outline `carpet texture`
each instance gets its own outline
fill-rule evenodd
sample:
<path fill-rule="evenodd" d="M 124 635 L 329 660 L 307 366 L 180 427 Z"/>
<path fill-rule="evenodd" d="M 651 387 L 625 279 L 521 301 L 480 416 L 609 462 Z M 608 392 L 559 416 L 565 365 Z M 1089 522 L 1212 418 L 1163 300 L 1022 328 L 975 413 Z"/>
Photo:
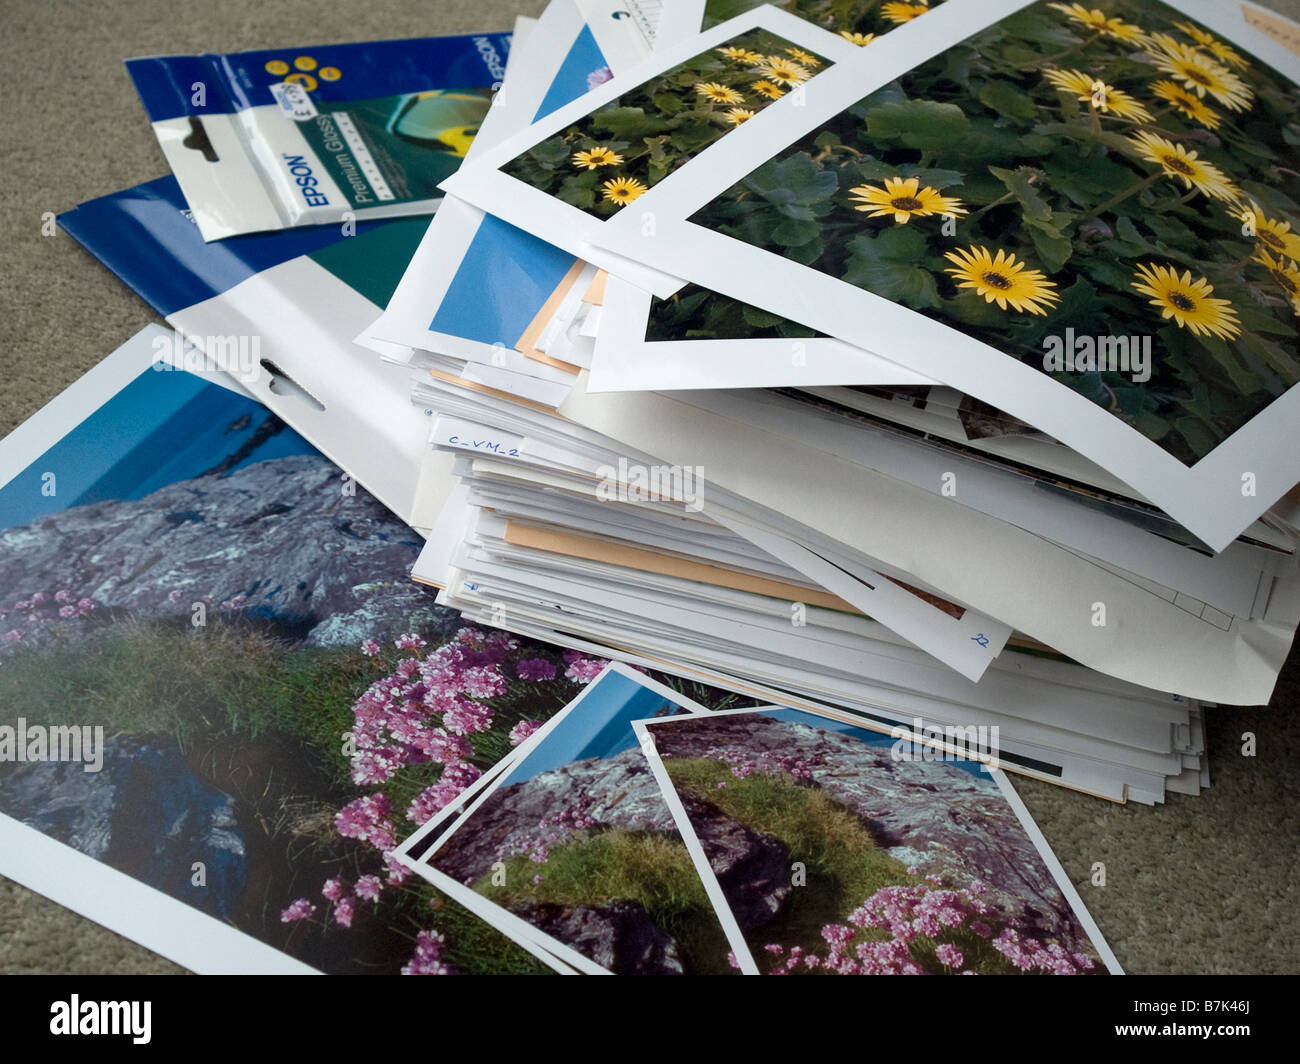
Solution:
<path fill-rule="evenodd" d="M 157 316 L 64 234 L 41 236 L 42 215 L 162 175 L 168 169 L 121 62 L 126 57 L 510 29 L 516 14 L 539 15 L 544 0 L 437 0 L 425 4 L 374 0 L 362 6 L 251 0 L 185 5 L 154 0 L 102 0 L 90 6 L 7 0 L 0 51 L 0 91 L 6 180 L 0 184 L 0 308 L 9 338 L 0 351 L 0 436 L 13 428 Z M 1294 653 L 1269 708 L 1207 710 L 1212 787 L 1198 798 L 1173 797 L 1162 807 L 1120 806 L 1013 776 L 1017 788 L 1126 970 L 1133 973 L 1300 972 L 1300 938 L 1294 932 L 1294 913 L 1300 910 L 1300 878 L 1293 872 L 1300 834 L 1300 658 Z M 177 973 L 177 965 L 0 877 L 0 973 Z M 1270 0 L 1266 6 L 1300 20 L 1300 0 Z M 1258 756 L 1240 754 L 1245 731 L 1257 735 Z M 1105 864 L 1106 886 L 1091 886 L 1093 865 Z"/>

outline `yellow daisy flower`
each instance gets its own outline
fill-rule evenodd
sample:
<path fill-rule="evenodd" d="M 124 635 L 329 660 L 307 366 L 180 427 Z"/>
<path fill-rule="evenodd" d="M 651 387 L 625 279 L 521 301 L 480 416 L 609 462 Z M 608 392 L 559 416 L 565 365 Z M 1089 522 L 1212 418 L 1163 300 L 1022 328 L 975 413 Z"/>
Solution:
<path fill-rule="evenodd" d="M 770 99 L 778 99 L 785 95 L 784 90 L 771 82 L 766 80 L 758 80 L 753 83 L 751 87 L 753 90 Z"/>
<path fill-rule="evenodd" d="M 604 182 L 601 187 L 604 193 L 604 200 L 623 206 L 635 200 L 648 191 L 648 187 L 636 178 L 619 177 Z"/>
<path fill-rule="evenodd" d="M 855 31 L 841 30 L 839 33 L 841 37 L 853 44 L 863 47 L 869 44 L 876 38 L 876 34 L 872 33 L 865 34 Z"/>
<path fill-rule="evenodd" d="M 698 94 L 718 103 L 735 105 L 743 103 L 745 99 L 742 93 L 731 87 L 715 82 L 701 82 L 695 84 L 694 89 Z"/>
<path fill-rule="evenodd" d="M 921 187 L 918 178 L 891 177 L 885 180 L 884 187 L 865 185 L 852 188 L 848 194 L 855 202 L 853 206 L 856 211 L 868 212 L 870 218 L 892 215 L 896 224 L 907 224 L 912 216 L 923 217 L 939 214 L 959 215 L 969 213 L 962 207 L 960 199 L 944 196 L 931 186 Z"/>
<path fill-rule="evenodd" d="M 1212 54 L 1222 62 L 1243 70 L 1249 68 L 1249 62 L 1234 49 L 1224 42 L 1216 40 L 1206 46 Z"/>
<path fill-rule="evenodd" d="M 1060 299 L 1055 290 L 1057 286 L 1040 271 L 1027 269 L 1025 263 L 1018 261 L 1014 254 L 999 249 L 995 259 L 986 247 L 980 246 L 946 253 L 945 258 L 954 263 L 957 268 L 944 270 L 960 280 L 958 287 L 972 289 L 990 303 L 996 302 L 1001 310 L 1006 310 L 1008 305 L 1017 312 L 1045 315 L 1048 307 Z"/>
<path fill-rule="evenodd" d="M 797 62 L 807 67 L 818 67 L 822 65 L 822 61 L 818 57 L 807 51 L 797 47 L 787 47 L 784 50 L 787 55 Z"/>
<path fill-rule="evenodd" d="M 725 112 L 724 118 L 734 126 L 738 126 L 753 117 L 756 112 L 751 109 L 734 107 Z"/>
<path fill-rule="evenodd" d="M 604 166 L 621 164 L 624 160 L 622 156 L 605 146 L 598 146 L 591 149 L 577 152 L 572 157 L 573 163 L 577 166 L 592 170 Z"/>
<path fill-rule="evenodd" d="M 1167 175 L 1181 180 L 1188 190 L 1194 188 L 1213 198 L 1229 202 L 1236 202 L 1240 197 L 1240 193 L 1224 173 L 1212 164 L 1199 158 L 1196 152 L 1189 152 L 1181 146 L 1145 131 L 1140 131 L 1127 138 L 1145 159 L 1159 164 Z"/>
<path fill-rule="evenodd" d="M 1254 257 L 1254 261 L 1264 266 L 1291 302 L 1297 313 L 1300 314 L 1300 270 L 1292 263 L 1283 258 L 1275 258 L 1261 248 Z"/>
<path fill-rule="evenodd" d="M 1269 218 L 1260 211 L 1256 205 L 1252 204 L 1238 211 L 1231 212 L 1243 222 L 1251 221 L 1256 240 L 1278 255 L 1284 255 L 1295 261 L 1300 262 L 1300 236 L 1292 232 L 1290 223 Z"/>
<path fill-rule="evenodd" d="M 918 2 L 899 2 L 897 0 L 882 5 L 881 14 L 887 19 L 896 24 L 903 24 L 929 11 L 928 4 L 925 0 L 918 0 Z"/>
<path fill-rule="evenodd" d="M 1220 115 L 1198 97 L 1173 81 L 1162 80 L 1153 83 L 1150 87 L 1153 95 L 1171 104 L 1176 110 L 1211 130 L 1217 129 L 1221 122 Z"/>
<path fill-rule="evenodd" d="M 1207 92 L 1228 109 L 1238 111 L 1248 110 L 1253 100 L 1253 92 L 1238 76 L 1194 47 L 1179 42 L 1165 35 L 1157 34 L 1148 39 L 1149 45 L 1147 52 L 1158 68 L 1170 74 L 1203 99 Z"/>
<path fill-rule="evenodd" d="M 1228 300 L 1212 297 L 1213 287 L 1205 278 L 1194 278 L 1189 269 L 1179 276 L 1175 267 L 1150 264 L 1139 265 L 1136 275 L 1140 280 L 1132 283 L 1132 287 L 1150 298 L 1148 303 L 1161 309 L 1162 319 L 1173 319 L 1180 328 L 1187 328 L 1197 336 L 1212 335 L 1229 341 L 1240 335 L 1241 329 L 1237 314 Z"/>
<path fill-rule="evenodd" d="M 1187 36 L 1194 40 L 1198 45 L 1209 50 L 1220 60 L 1240 69 L 1246 69 L 1250 64 L 1235 49 L 1191 23 L 1182 21 L 1177 21 L 1172 24 Z"/>
<path fill-rule="evenodd" d="M 1077 3 L 1052 3 L 1047 5 L 1062 12 L 1072 20 L 1092 31 L 1123 41 L 1137 41 L 1142 39 L 1144 35 L 1140 27 L 1124 22 L 1118 17 L 1109 18 L 1099 9 L 1089 9 Z"/>
<path fill-rule="evenodd" d="M 1059 91 L 1073 95 L 1079 100 L 1102 112 L 1143 122 L 1151 122 L 1152 116 L 1136 99 L 1123 91 L 1108 85 L 1079 70 L 1048 69 L 1043 74 Z"/>
<path fill-rule="evenodd" d="M 766 79 L 779 84 L 793 86 L 808 80 L 813 74 L 807 68 L 796 62 L 777 56 L 769 56 L 759 69 L 759 73 Z"/>
<path fill-rule="evenodd" d="M 727 58 L 735 61 L 751 65 L 760 63 L 765 59 L 762 54 L 749 49 L 739 47 L 730 46 L 715 49 Z"/>

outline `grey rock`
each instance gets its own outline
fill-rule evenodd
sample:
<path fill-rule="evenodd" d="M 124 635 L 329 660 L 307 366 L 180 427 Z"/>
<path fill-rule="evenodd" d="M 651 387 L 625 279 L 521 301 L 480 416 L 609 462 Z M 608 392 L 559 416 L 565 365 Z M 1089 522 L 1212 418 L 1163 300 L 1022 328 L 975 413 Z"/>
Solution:
<path fill-rule="evenodd" d="M 516 914 L 552 937 L 568 945 L 616 975 L 671 975 L 683 973 L 683 966 L 675 942 L 657 926 L 638 902 L 618 901 L 600 906 L 562 906 L 548 903 L 520 906 L 515 909 Z"/>
<path fill-rule="evenodd" d="M 762 927 L 781 913 L 789 899 L 792 889 L 791 854 L 785 845 L 773 837 L 753 831 L 727 817 L 711 804 L 687 792 L 680 795 L 685 810 L 739 926 L 745 932 Z"/>
<path fill-rule="evenodd" d="M 294 456 L 260 462 L 224 475 L 208 475 L 170 485 L 139 501 L 111 501 L 70 508 L 28 526 L 0 531 L 0 609 L 36 592 L 67 588 L 79 597 L 94 598 L 101 610 L 124 611 L 139 616 L 189 618 L 195 603 L 205 602 L 210 615 L 223 613 L 222 603 L 246 595 L 242 609 L 252 616 L 273 619 L 286 633 L 319 645 L 354 644 L 368 637 L 385 638 L 411 628 L 453 624 L 454 614 L 435 605 L 433 594 L 411 583 L 408 574 L 422 544 L 419 537 L 367 493 L 344 494 L 338 469 L 321 456 Z M 32 641 L 48 625 L 61 624 L 71 632 L 88 622 L 78 618 L 34 624 L 12 611 L 0 627 L 24 630 Z M 58 611 L 52 601 L 41 608 Z"/>
<path fill-rule="evenodd" d="M 48 762 L 5 765 L 0 773 L 3 812 L 48 836 L 218 918 L 229 920 L 247 881 L 245 834 L 237 819 L 235 799 L 207 784 L 192 772 L 175 746 L 158 739 L 118 736 L 105 740 L 102 770 L 86 773 L 81 762 Z M 200 887 L 192 883 L 194 862 L 203 862 L 206 882 Z"/>

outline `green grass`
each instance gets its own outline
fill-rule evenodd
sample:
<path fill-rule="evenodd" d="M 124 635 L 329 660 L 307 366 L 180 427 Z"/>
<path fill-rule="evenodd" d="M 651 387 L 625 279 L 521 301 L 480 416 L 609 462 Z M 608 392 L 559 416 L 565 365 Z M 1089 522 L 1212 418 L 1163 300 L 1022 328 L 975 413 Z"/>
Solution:
<path fill-rule="evenodd" d="M 553 970 L 524 949 L 465 908 L 435 890 L 431 901 L 437 908 L 432 923 L 447 939 L 442 955 L 447 963 L 462 973 L 485 975 L 537 975 L 554 974 Z"/>
<path fill-rule="evenodd" d="M 620 900 L 640 903 L 654 923 L 677 942 L 685 969 L 692 973 L 725 973 L 731 970 L 725 961 L 729 948 L 686 848 L 678 838 L 646 832 L 614 829 L 576 838 L 551 846 L 547 862 L 538 864 L 521 855 L 505 861 L 505 884 L 494 887 L 489 876 L 483 876 L 474 888 L 505 908 L 528 903 L 550 903 L 572 906 L 595 906 Z M 543 879 L 535 885 L 532 878 L 540 873 Z"/>
<path fill-rule="evenodd" d="M 271 732 L 295 737 L 334 755 L 334 768 L 343 769 L 342 734 L 351 726 L 351 700 L 372 678 L 373 668 L 359 651 L 348 649 L 289 648 L 286 644 L 255 624 L 215 622 L 198 629 L 186 623 L 119 620 L 77 641 L 74 646 L 51 644 L 11 653 L 0 670 L 0 704 L 33 723 L 74 721 L 103 725 L 108 733 L 171 734 L 186 748 L 200 738 L 210 742 L 240 735 L 255 740 Z"/>

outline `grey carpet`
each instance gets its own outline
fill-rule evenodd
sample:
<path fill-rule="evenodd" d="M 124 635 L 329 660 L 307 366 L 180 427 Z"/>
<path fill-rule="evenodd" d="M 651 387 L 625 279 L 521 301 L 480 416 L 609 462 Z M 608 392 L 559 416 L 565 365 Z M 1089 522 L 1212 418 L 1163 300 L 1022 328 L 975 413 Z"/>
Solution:
<path fill-rule="evenodd" d="M 511 28 L 514 14 L 539 14 L 544 0 L 439 0 L 426 4 L 373 0 L 364 5 L 252 0 L 186 5 L 160 0 L 102 0 L 92 5 L 7 0 L 0 44 L 0 93 L 6 178 L 0 185 L 0 311 L 8 342 L 0 346 L 0 435 L 5 434 L 156 316 L 64 234 L 41 237 L 41 215 L 159 176 L 168 169 L 120 61 L 125 57 L 172 52 L 218 51 Z M 1300 910 L 1300 878 L 1293 872 L 1300 832 L 1300 662 L 1295 654 L 1269 708 L 1208 711 L 1212 788 L 1198 798 L 1173 797 L 1161 808 L 1122 807 L 1031 781 L 1016 781 L 1020 793 L 1126 969 L 1132 972 L 1300 972 L 1300 938 L 1294 933 L 1294 913 Z M 183 969 L 7 880 L 0 878 L 0 973 L 164 973 Z M 1300 0 L 1272 0 L 1267 6 L 1300 20 Z M 1241 734 L 1258 734 L 1258 757 L 1240 756 Z M 1093 863 L 1106 864 L 1107 886 L 1089 886 Z"/>

